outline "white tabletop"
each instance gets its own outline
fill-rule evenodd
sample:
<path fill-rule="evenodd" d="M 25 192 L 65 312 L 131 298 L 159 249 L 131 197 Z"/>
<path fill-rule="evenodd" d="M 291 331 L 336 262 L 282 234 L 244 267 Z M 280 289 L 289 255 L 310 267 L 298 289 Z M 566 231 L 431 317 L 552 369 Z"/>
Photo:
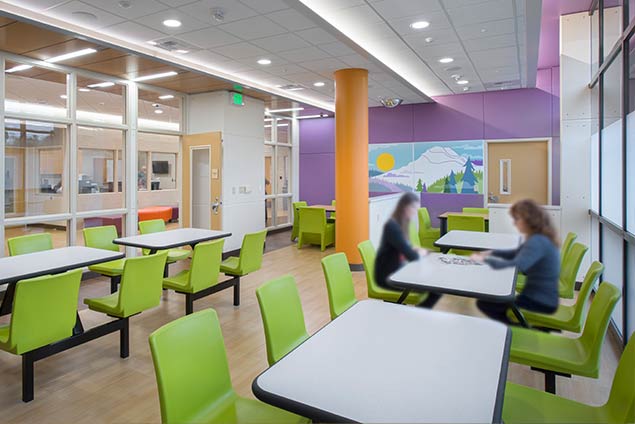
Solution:
<path fill-rule="evenodd" d="M 399 289 L 409 289 L 415 291 L 429 291 L 440 293 L 453 294 L 487 300 L 502 302 L 507 302 L 514 299 L 516 270 L 514 267 L 498 270 L 493 269 L 486 264 L 478 264 L 471 262 L 467 256 L 448 255 L 436 253 L 431 253 L 415 261 L 410 262 L 389 277 L 391 285 Z M 465 262 L 468 264 L 456 264 L 443 262 L 444 260 Z"/>
<path fill-rule="evenodd" d="M 192 245 L 197 243 L 231 236 L 230 232 L 193 228 L 180 228 L 166 231 L 134 236 L 118 238 L 112 241 L 117 244 L 141 248 L 161 250 L 188 245 Z"/>
<path fill-rule="evenodd" d="M 490 320 L 370 300 L 359 302 L 323 328 L 297 348 L 256 378 L 252 386 L 254 393 L 260 400 L 321 422 L 341 422 L 346 421 L 396 423 L 471 423 L 500 422 L 511 336 L 506 326 Z"/>
<path fill-rule="evenodd" d="M 66 247 L 32 253 L 2 258 L 0 260 L 0 284 L 8 283 L 49 274 L 59 273 L 95 264 L 123 258 L 123 253 L 81 246 Z"/>
<path fill-rule="evenodd" d="M 501 250 L 514 249 L 520 246 L 521 238 L 518 234 L 484 232 L 457 230 L 453 230 L 440 237 L 434 244 L 439 247 L 446 248 L 454 248 L 468 250 L 492 250 L 496 249 Z"/>

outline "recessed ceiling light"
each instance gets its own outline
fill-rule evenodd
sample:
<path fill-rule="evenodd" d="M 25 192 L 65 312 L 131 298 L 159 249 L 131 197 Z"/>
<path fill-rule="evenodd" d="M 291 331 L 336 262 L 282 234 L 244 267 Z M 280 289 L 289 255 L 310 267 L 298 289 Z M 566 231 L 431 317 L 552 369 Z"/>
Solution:
<path fill-rule="evenodd" d="M 77 51 L 68 53 L 61 55 L 49 58 L 44 61 L 51 63 L 55 63 L 66 60 L 98 52 L 93 48 L 87 48 L 83 49 Z"/>
<path fill-rule="evenodd" d="M 313 85 L 316 87 L 321 87 L 325 86 L 325 83 L 320 81 L 319 82 L 315 82 Z"/>
<path fill-rule="evenodd" d="M 269 65 L 271 64 L 271 60 L 266 58 L 262 58 L 257 61 L 258 64 L 263 65 Z"/>
<path fill-rule="evenodd" d="M 97 18 L 98 19 L 96 15 L 92 13 L 83 11 L 75 11 L 71 13 L 73 17 L 77 18 L 84 21 L 97 21 Z"/>
<path fill-rule="evenodd" d="M 150 40 L 148 41 L 147 42 L 147 43 L 154 46 L 158 45 L 158 43 L 156 41 Z"/>
<path fill-rule="evenodd" d="M 189 50 L 182 49 L 178 49 L 174 51 L 178 54 L 185 54 L 189 53 Z"/>
<path fill-rule="evenodd" d="M 181 21 L 180 21 L 176 19 L 167 19 L 163 21 L 163 25 L 167 27 L 173 28 L 177 28 L 181 26 L 182 25 Z"/>
<path fill-rule="evenodd" d="M 122 9 L 127 9 L 131 7 L 132 6 L 132 2 L 129 0 L 122 0 L 118 2 L 119 7 L 124 8 Z"/>
<path fill-rule="evenodd" d="M 101 88 L 110 87 L 116 85 L 112 82 L 100 82 L 102 83 L 98 83 L 87 85 L 87 87 L 92 88 Z"/>
<path fill-rule="evenodd" d="M 162 95 L 157 98 L 164 100 L 173 99 L 174 97 L 174 95 L 169 94 L 167 95 Z"/>
<path fill-rule="evenodd" d="M 439 62 L 445 64 L 450 63 L 454 61 L 454 59 L 450 57 L 446 57 L 439 59 Z"/>
<path fill-rule="evenodd" d="M 463 91 L 469 91 L 470 89 L 470 87 L 463 87 Z"/>
<path fill-rule="evenodd" d="M 418 21 L 411 23 L 410 26 L 413 29 L 422 29 L 426 28 L 431 24 L 427 21 Z"/>
<path fill-rule="evenodd" d="M 17 72 L 30 69 L 33 67 L 32 65 L 22 64 L 21 65 L 17 65 L 5 71 L 6 73 L 10 73 Z"/>
<path fill-rule="evenodd" d="M 167 77 L 177 75 L 177 71 L 168 71 L 170 72 L 166 72 L 148 75 L 140 77 L 133 79 L 134 82 L 138 82 Z"/>
<path fill-rule="evenodd" d="M 67 95 L 65 94 L 63 94 L 59 96 L 61 97 L 59 98 L 63 99 L 67 99 Z"/>
<path fill-rule="evenodd" d="M 431 37 L 427 37 L 424 39 L 426 43 L 431 43 L 433 40 L 433 38 Z"/>
<path fill-rule="evenodd" d="M 82 92 L 90 92 L 91 90 L 87 88 L 79 88 L 79 91 Z"/>
<path fill-rule="evenodd" d="M 163 110 L 159 109 L 155 109 L 154 112 L 156 114 L 160 114 L 164 113 Z"/>
<path fill-rule="evenodd" d="M 481 33 L 483 33 L 487 32 L 487 29 L 485 28 L 481 28 Z"/>
<path fill-rule="evenodd" d="M 304 90 L 304 87 L 291 87 L 293 88 L 288 88 L 287 91 L 299 91 Z"/>
<path fill-rule="evenodd" d="M 462 79 L 464 80 L 459 80 L 458 79 L 457 84 L 462 85 L 468 84 L 469 82 L 468 80 Z"/>

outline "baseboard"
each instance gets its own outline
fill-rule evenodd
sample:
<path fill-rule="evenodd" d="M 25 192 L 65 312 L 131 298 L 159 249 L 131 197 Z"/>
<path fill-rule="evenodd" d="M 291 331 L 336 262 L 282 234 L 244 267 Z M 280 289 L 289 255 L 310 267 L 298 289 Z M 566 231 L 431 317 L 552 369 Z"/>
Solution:
<path fill-rule="evenodd" d="M 365 270 L 363 264 L 349 264 L 350 270 L 354 272 L 358 272 L 363 271 Z"/>
<path fill-rule="evenodd" d="M 277 228 L 267 230 L 267 234 L 269 235 L 274 234 L 285 232 L 288 232 L 292 230 L 292 226 L 285 226 L 287 227 Z"/>

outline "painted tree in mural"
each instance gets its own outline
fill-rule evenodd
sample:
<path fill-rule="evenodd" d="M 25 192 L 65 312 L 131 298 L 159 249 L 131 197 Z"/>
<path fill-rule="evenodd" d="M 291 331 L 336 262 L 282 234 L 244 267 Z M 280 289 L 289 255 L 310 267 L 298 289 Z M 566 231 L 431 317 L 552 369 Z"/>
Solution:
<path fill-rule="evenodd" d="M 420 179 L 419 178 L 415 189 L 416 192 L 422 192 L 424 190 L 423 187 L 422 180 Z"/>
<path fill-rule="evenodd" d="M 451 193 L 451 187 L 449 182 L 449 178 L 445 176 L 444 185 L 443 193 Z"/>
<path fill-rule="evenodd" d="M 469 156 L 465 164 L 465 168 L 461 193 L 466 194 L 470 194 L 477 193 L 477 179 L 474 173 L 475 169 Z"/>
<path fill-rule="evenodd" d="M 449 177 L 448 182 L 450 186 L 450 193 L 457 193 L 456 184 L 456 179 L 453 169 L 450 173 Z"/>
<path fill-rule="evenodd" d="M 427 192 L 427 186 L 424 182 L 422 188 L 421 192 L 422 191 L 423 192 Z"/>

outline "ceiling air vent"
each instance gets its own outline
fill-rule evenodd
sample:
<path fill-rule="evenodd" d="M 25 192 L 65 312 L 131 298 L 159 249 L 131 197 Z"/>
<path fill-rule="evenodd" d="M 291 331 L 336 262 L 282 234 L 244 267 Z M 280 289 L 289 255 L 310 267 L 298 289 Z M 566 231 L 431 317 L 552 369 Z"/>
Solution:
<path fill-rule="evenodd" d="M 484 86 L 486 90 L 497 90 L 506 89 L 521 88 L 521 82 L 518 78 L 514 80 L 511 80 L 492 82 L 485 83 Z"/>
<path fill-rule="evenodd" d="M 160 39 L 156 39 L 153 44 L 157 47 L 161 48 L 170 52 L 180 53 L 185 52 L 191 52 L 199 49 L 196 47 L 181 40 L 177 39 L 173 37 L 168 37 Z"/>
<path fill-rule="evenodd" d="M 290 91 L 297 91 L 304 90 L 304 88 L 302 85 L 298 84 L 286 84 L 288 85 L 283 85 L 279 87 L 280 89 Z"/>

